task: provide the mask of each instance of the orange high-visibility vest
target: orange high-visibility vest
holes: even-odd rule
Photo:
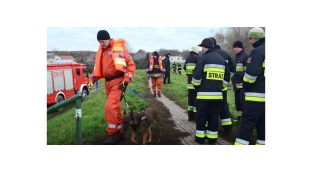
[[[129,55],[127,49],[126,51],[125,40],[123,39],[112,40],[110,41],[114,41],[110,48],[108,50],[112,52],[112,58],[113,56],[116,71],[121,71],[125,73],[126,71],[126,62],[124,57],[120,57],[123,56]],[[101,59],[103,51],[103,49],[101,45],[100,45],[96,55],[96,59],[94,68],[93,75],[98,79],[103,78],[102,68],[101,63]]]
[[[151,56],[150,59],[149,70],[152,71],[154,67],[154,57]],[[160,55],[158,58],[158,63],[160,71],[163,71],[162,58]]]

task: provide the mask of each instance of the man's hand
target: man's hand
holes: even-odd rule
[[[162,76],[165,77],[165,72],[162,72]]]
[[[126,88],[128,84],[129,83],[124,81],[119,85],[119,89],[124,92],[126,91]]]

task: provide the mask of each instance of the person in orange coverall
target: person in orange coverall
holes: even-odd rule
[[[150,78],[151,78],[153,94],[155,98],[156,96],[156,91],[157,93],[158,93],[158,97],[161,97],[162,81],[162,77],[165,77],[165,68],[162,62],[162,57],[160,56],[159,55],[157,51],[154,51],[151,56],[147,65],[147,77]],[[157,86],[157,92],[156,89],[156,88]]]
[[[122,129],[122,112],[121,107],[122,91],[125,92],[127,86],[131,81],[135,74],[136,67],[125,45],[125,39],[119,39],[115,40],[110,37],[109,33],[105,30],[100,30],[97,35],[97,40],[99,41],[100,45],[96,55],[95,65],[93,73],[94,77],[99,80],[104,77],[105,81],[106,94],[107,100],[104,108],[105,118],[108,124],[106,129],[108,137],[103,144],[117,144],[119,141],[124,139],[124,133]]]

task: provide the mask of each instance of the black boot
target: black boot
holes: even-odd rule
[[[204,144],[205,138],[201,138],[195,137],[195,142],[199,143],[200,144]]]
[[[188,121],[194,121],[194,118],[193,111],[188,111]]]
[[[118,143],[119,139],[118,133],[116,133],[112,135],[109,135],[107,139],[105,140],[104,145],[114,145]]]
[[[161,97],[161,95],[162,94],[158,93],[158,97]]]
[[[154,95],[155,99],[156,97],[156,92]]]

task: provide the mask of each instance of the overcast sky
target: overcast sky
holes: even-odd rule
[[[99,45],[97,41],[97,32],[100,30],[107,30],[110,34],[111,38],[117,39],[118,38],[123,38],[128,41],[130,45],[134,52],[136,52],[141,49],[151,52],[157,50],[161,48],[170,49],[176,49],[181,50],[186,49],[190,49],[193,44],[200,44],[204,38],[212,36],[211,30],[215,32],[223,28],[217,27],[47,27],[47,50],[49,51],[54,49],[59,50],[71,51],[76,50],[87,50],[96,51]]]

